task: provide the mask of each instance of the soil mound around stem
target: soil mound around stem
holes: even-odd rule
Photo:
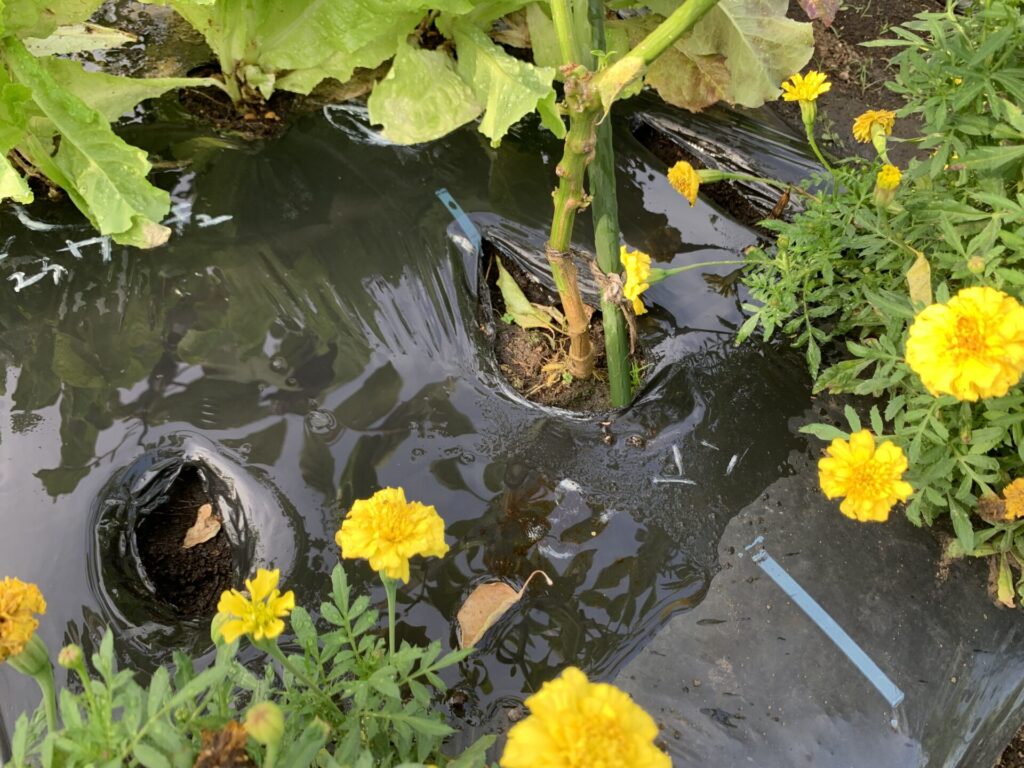
[[[136,531],[140,562],[160,599],[173,606],[182,614],[194,616],[214,614],[221,593],[232,586],[235,567],[231,543],[223,527],[207,540],[189,547],[185,546],[187,533],[196,525],[202,507],[215,503],[204,486],[198,467],[190,465],[183,468],[169,489],[165,500],[141,521]]]
[[[603,329],[599,310],[591,317],[590,338],[594,351],[595,375],[585,380],[574,379],[564,369],[569,347],[568,337],[541,329],[525,329],[504,319],[506,312],[505,303],[497,284],[498,271],[496,260],[501,257],[502,264],[532,303],[558,306],[558,298],[520,267],[511,255],[504,252],[492,242],[485,239],[483,245],[484,270],[482,280],[489,301],[481,303],[481,322],[495,328],[493,343],[499,370],[511,387],[528,399],[542,405],[580,412],[605,412],[612,409],[608,380]]]

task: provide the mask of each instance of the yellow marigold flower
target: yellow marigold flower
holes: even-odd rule
[[[0,664],[10,657],[20,655],[31,639],[39,624],[33,614],[46,614],[46,603],[36,584],[26,583],[16,578],[6,577],[0,583]]]
[[[1009,520],[1024,517],[1024,478],[1017,478],[1009,485],[1003,489],[1002,494],[1005,501],[1005,519]]]
[[[555,680],[545,682],[539,691],[525,701],[532,714],[512,727],[500,763],[505,768],[671,768],[671,760],[653,744],[659,731],[653,719],[624,692],[610,684],[589,682],[585,674],[575,667],[569,667]]]
[[[976,401],[980,398],[1002,397],[1019,381],[1024,368],[1024,309],[1018,301],[1005,293],[988,287],[970,287],[962,290],[946,304],[932,304],[919,313],[910,327],[906,348],[906,362],[920,377],[924,385],[932,395],[951,394],[961,401]]]
[[[434,507],[417,502],[407,502],[403,488],[385,488],[376,492],[370,499],[358,500],[353,504],[335,537],[343,558],[350,559],[366,558],[373,569],[389,578],[408,582],[410,576],[409,561],[412,556],[443,556],[449,551],[444,536],[444,522]]]
[[[669,169],[667,177],[670,184],[677,192],[689,201],[691,208],[695,205],[700,184],[700,176],[690,163],[680,160]]]
[[[901,448],[887,440],[876,447],[874,435],[867,429],[852,433],[848,441],[838,438],[832,441],[818,465],[820,486],[827,498],[846,497],[840,505],[840,511],[848,517],[862,522],[887,520],[891,508],[898,501],[906,501],[913,492],[912,486],[901,479],[908,466],[908,461]]]
[[[223,592],[218,605],[218,611],[229,615],[230,619],[220,627],[221,634],[228,643],[233,642],[243,635],[249,635],[254,641],[276,638],[285,628],[283,618],[288,616],[295,606],[295,597],[292,591],[281,594],[278,589],[280,574],[279,568],[271,571],[260,568],[255,578],[245,582],[249,594],[248,598],[236,589]]]
[[[822,94],[830,90],[831,84],[827,79],[827,74],[810,69],[806,75],[795,74],[787,81],[782,83],[783,94],[782,98],[786,101],[813,102]]]
[[[885,136],[892,135],[895,119],[895,112],[888,110],[868,110],[856,118],[853,124],[852,132],[855,140],[861,143],[868,143],[872,141],[874,128],[878,127]]]
[[[902,176],[900,169],[890,164],[885,164],[878,172],[876,179],[877,187],[882,190],[889,191],[895,190],[899,186]]]
[[[623,245],[620,250],[620,260],[625,270],[626,276],[626,281],[623,287],[623,296],[632,301],[633,308],[635,315],[642,315],[647,311],[640,297],[642,293],[650,287],[649,279],[651,275],[651,257],[647,254],[640,251],[630,251]]]

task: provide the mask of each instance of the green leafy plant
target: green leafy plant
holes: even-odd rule
[[[75,674],[78,690],[61,689],[52,723],[48,726],[45,701],[33,715],[23,714],[17,719],[12,740],[12,759],[4,768],[23,768],[34,765],[89,765],[191,768],[205,751],[226,756],[232,748],[263,766],[420,766],[427,763],[455,768],[482,766],[493,737],[483,737],[456,759],[440,752],[442,740],[452,731],[434,705],[434,691],[445,690],[438,672],[463,660],[472,650],[442,654],[438,641],[423,648],[406,644],[390,652],[386,639],[375,632],[379,617],[365,595],[353,599],[344,571],[339,564],[331,574],[331,599],[320,606],[321,626],[300,606],[290,614],[294,641],[286,644],[267,639],[253,642],[272,662],[243,664],[237,657],[241,641],[225,642],[220,631],[226,617],[215,619],[211,634],[218,646],[214,663],[198,672],[189,656],[176,652],[173,671],[160,667],[144,687],[130,670],[117,670],[112,633],[106,632],[88,670],[81,648],[72,645],[61,650],[58,662]]]
[[[887,163],[885,128],[871,131],[880,158],[874,163],[851,159],[834,166],[830,190],[803,197],[807,208],[790,222],[765,222],[779,234],[774,248],[751,251],[745,280],[753,298],[740,340],[759,329],[766,339],[780,331],[804,348],[817,389],[885,399],[870,409],[870,432],[905,451],[913,493],[905,505],[908,518],[920,525],[947,515],[957,536],[948,553],[990,557],[994,571],[993,586],[1000,601],[1012,606],[1015,592],[1024,596],[1024,508],[1016,498],[1016,484],[1024,474],[1024,399],[1016,375],[1008,387],[969,385],[972,354],[989,354],[993,370],[1015,372],[1012,332],[999,351],[976,352],[993,343],[999,326],[980,309],[957,309],[969,297],[1008,302],[991,316],[1012,322],[1024,285],[1024,185],[1024,122],[1018,105],[1024,96],[1024,28],[1021,2],[996,0],[958,12],[952,2],[943,13],[924,13],[895,31],[896,39],[875,43],[899,48],[892,90],[908,99],[899,116],[918,115],[922,123],[919,153],[902,175]],[[962,317],[963,346],[955,357],[937,357],[933,363],[909,353],[908,334],[925,335],[927,322],[946,316]],[[804,430],[827,440],[846,440],[851,434],[829,425],[811,425]],[[962,374],[951,387],[934,384],[938,376]],[[860,419],[848,410],[850,433],[862,430]]]
[[[608,286],[602,304],[613,404],[626,405],[631,397],[625,319],[613,285],[621,272],[610,128],[605,118],[615,102],[649,84],[669,102],[695,111],[720,101],[754,107],[777,95],[779,82],[808,61],[814,44],[810,27],[785,18],[786,0],[656,0],[643,3],[594,0],[491,0],[473,3],[466,0],[341,0],[331,3],[304,0],[282,3],[267,0],[164,0],[203,34],[219,61],[225,86],[237,104],[268,98],[276,88],[306,93],[327,76],[346,82],[359,67],[375,67],[391,59],[389,73],[375,85],[368,101],[369,117],[390,141],[407,145],[434,140],[477,118],[479,129],[496,147],[514,123],[535,112],[544,126],[566,141],[547,252],[569,338],[568,369],[574,379],[589,379],[595,360],[588,338],[589,318],[578,288],[576,270],[568,254],[576,213],[594,201],[598,264]],[[532,61],[511,55],[505,46],[530,50]],[[559,103],[554,81],[563,81],[563,99]],[[589,169],[591,191],[585,191]]]
[[[214,84],[210,81],[181,78],[130,79],[84,69],[80,63],[54,55],[121,44],[127,39],[122,33],[82,24],[100,5],[100,0],[20,0],[0,5],[0,198],[28,204],[34,198],[27,177],[38,176],[63,189],[101,234],[110,235],[116,242],[150,248],[165,241],[171,232],[159,223],[169,209],[169,196],[147,180],[151,166],[144,152],[120,139],[109,125],[140,101],[189,84]]]

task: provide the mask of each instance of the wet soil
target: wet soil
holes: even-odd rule
[[[234,584],[234,560],[231,544],[223,528],[210,540],[187,549],[182,546],[188,530],[195,524],[199,507],[214,502],[206,491],[198,468],[186,465],[169,489],[167,501],[147,515],[139,525],[136,531],[140,560],[159,598],[187,616],[208,616],[214,613],[221,593]]]
[[[851,132],[854,119],[868,109],[898,109],[904,105],[903,98],[888,91],[883,85],[891,78],[892,70],[889,60],[896,53],[896,49],[860,47],[860,43],[894,36],[889,31],[890,27],[907,21],[920,12],[941,10],[945,4],[936,0],[891,0],[883,3],[876,0],[857,0],[843,4],[831,26],[827,27],[819,21],[814,21],[815,53],[806,69],[815,69],[826,73],[832,83],[831,90],[818,98],[817,136],[824,152],[841,158],[855,154],[870,160],[875,158],[873,146],[855,142]],[[912,118],[899,118],[896,123],[889,147],[890,160],[903,167],[915,153],[914,145],[897,141],[918,135],[919,122]],[[803,134],[799,105],[779,100],[771,106],[796,132]],[[805,22],[808,18],[796,1],[790,3],[789,16]]]
[[[993,768],[1024,768],[1024,727],[1016,735]]]
[[[269,139],[281,135],[286,129],[286,123],[283,118],[293,111],[296,100],[295,94],[281,91],[274,92],[269,100],[257,100],[237,108],[225,92],[215,87],[185,88],[179,93],[179,101],[187,112],[213,127],[220,133],[240,136],[250,140]],[[218,76],[220,72],[215,72],[208,66],[189,72],[193,76]]]
[[[542,405],[562,408],[579,412],[603,412],[611,409],[610,391],[605,373],[606,365],[604,338],[600,312],[596,311],[590,323],[590,337],[595,357],[595,376],[587,380],[572,379],[559,368],[568,355],[568,338],[542,329],[525,329],[504,320],[505,304],[496,282],[498,273],[495,258],[503,255],[492,244],[484,242],[485,278],[491,301],[492,318],[481,318],[495,327],[494,348],[500,371],[515,390],[532,401]],[[557,298],[532,279],[507,256],[502,263],[530,301],[538,304],[557,306]]]

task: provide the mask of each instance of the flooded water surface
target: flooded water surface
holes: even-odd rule
[[[449,556],[414,562],[411,583],[399,591],[400,638],[455,644],[454,615],[477,582],[498,578],[518,586],[531,571],[543,568],[555,586],[535,580],[523,601],[488,633],[473,656],[451,675],[450,716],[467,727],[492,730],[506,724],[506,713],[569,662],[607,680],[672,616],[701,602],[713,571],[718,538],[731,516],[787,470],[784,459],[797,443],[786,423],[810,402],[801,364],[776,350],[732,344],[741,317],[729,266],[691,272],[651,288],[652,311],[640,321],[653,366],[635,407],[602,420],[542,410],[510,394],[497,377],[470,289],[474,265],[435,190],[445,187],[481,227],[541,236],[548,222],[558,143],[535,126],[523,126],[496,150],[470,128],[424,148],[393,147],[378,141],[357,108],[330,108],[302,119],[278,141],[252,146],[214,139],[178,125],[151,122],[130,126],[131,138],[161,158],[188,161],[156,176],[174,197],[171,243],[149,253],[82,242],[94,236],[72,211],[58,205],[2,210],[3,275],[10,278],[0,314],[0,572],[40,584],[50,606],[40,632],[52,649],[72,640],[92,646],[105,625],[115,626],[123,663],[144,670],[169,659],[172,649],[210,652],[208,619],[176,613],[147,592],[125,524],[142,516],[185,463],[205,466],[242,552],[234,566],[239,577],[258,566],[274,566],[307,607],[320,604],[339,553],[333,538],[348,505],[384,486],[403,486],[408,497],[434,505],[447,522]],[[664,165],[632,136],[628,115],[616,125],[624,241],[665,265],[734,258],[759,235],[702,200],[693,209],[666,184]],[[0,716],[7,725],[36,695],[26,683],[4,674],[0,679]],[[382,604],[384,595],[364,563],[349,562],[352,578]],[[44,269],[40,282],[12,291]]]

